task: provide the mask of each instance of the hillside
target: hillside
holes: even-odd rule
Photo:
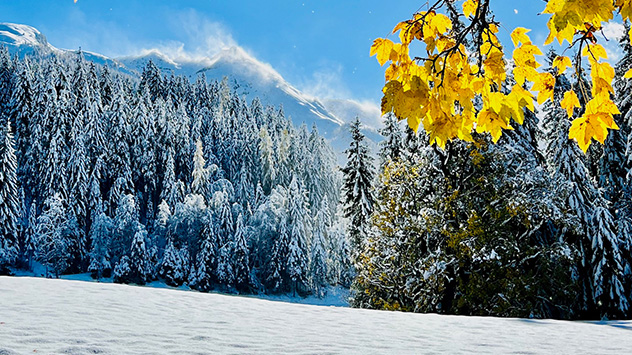
[[[187,353],[339,354],[499,353],[574,353],[621,354],[632,348],[632,322],[564,322],[560,321],[428,315],[291,304],[251,298],[111,284],[102,284],[77,281],[0,277],[0,297],[2,304],[0,315],[0,354],[50,353],[102,353],[106,354]]]

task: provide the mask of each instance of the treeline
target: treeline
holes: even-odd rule
[[[523,125],[512,123],[513,130],[505,130],[498,144],[492,144],[490,137],[474,134],[474,143],[450,142],[444,150],[428,145],[428,139],[422,131],[417,136],[410,130],[403,131],[395,118],[389,116],[384,129],[378,183],[359,190],[369,191],[364,213],[348,204],[349,213],[362,221],[352,240],[357,240],[357,276],[354,282],[354,306],[370,308],[452,314],[574,319],[624,319],[632,316],[632,174],[632,124],[631,83],[622,76],[632,65],[632,48],[625,37],[622,42],[625,54],[616,67],[616,100],[621,113],[615,118],[620,130],[610,132],[605,144],[593,144],[587,154],[582,153],[575,141],[567,139],[571,120],[559,104],[567,90],[575,90],[583,103],[591,85],[589,79],[557,73],[551,64],[557,54],[549,53],[549,71],[557,76],[554,99],[541,108],[542,121],[528,110]],[[346,201],[359,200],[348,187]],[[367,178],[354,181],[373,181]],[[576,108],[575,115],[583,114]]]
[[[160,278],[175,286],[183,284],[202,290],[218,289],[245,292],[291,292],[323,294],[327,285],[350,284],[349,252],[338,208],[340,183],[335,154],[315,129],[294,128],[281,109],[263,106],[257,98],[248,104],[231,89],[227,81],[208,83],[202,74],[193,84],[182,76],[163,76],[158,67],[149,61],[138,80],[86,61],[81,53],[64,56],[11,58],[6,48],[1,50],[0,62],[0,272],[9,273],[16,268],[29,269],[37,262],[43,265],[50,276],[90,271],[96,278],[113,276],[114,281],[142,284]]]

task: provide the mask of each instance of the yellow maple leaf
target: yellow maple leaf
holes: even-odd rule
[[[553,63],[553,67],[557,69],[557,74],[559,75],[565,72],[567,68],[572,66],[572,63],[569,57],[563,56],[558,56],[554,59]]]
[[[606,51],[604,47],[598,44],[593,44],[595,45],[589,45],[585,46],[582,50],[582,55],[589,58],[589,60],[598,61],[603,58],[604,59],[608,59]]]
[[[478,5],[478,0],[466,0],[463,4],[463,12],[465,16],[469,18],[471,16],[475,15]]]
[[[507,122],[501,118],[498,114],[490,110],[484,110],[479,113],[478,118],[476,129],[477,133],[482,133],[487,132],[491,134],[493,142],[496,143],[502,135],[502,129],[511,129]]]
[[[379,39],[375,39],[370,51],[370,56],[376,55],[378,62],[381,66],[385,64],[389,59],[391,55],[391,51],[393,48],[393,42],[388,39],[377,38]]]
[[[450,19],[446,16],[442,14],[436,14],[431,20],[430,26],[434,29],[440,34],[444,33],[448,30],[452,28],[452,23]]]
[[[579,146],[582,151],[586,152],[591,143],[591,140],[594,134],[594,129],[587,117],[583,116],[574,120],[569,131],[569,138],[577,141]]]
[[[537,78],[534,82],[534,86],[532,87],[532,91],[537,91],[538,94],[537,98],[538,104],[542,104],[548,99],[553,99],[553,92],[555,85],[555,78],[549,73],[540,73]]]
[[[521,43],[525,44],[530,43],[531,43],[529,36],[525,34],[529,32],[532,30],[521,27],[517,27],[511,34],[511,38],[513,43],[516,47]]]
[[[579,107],[581,107],[579,100],[576,94],[573,90],[570,90],[566,92],[565,91],[563,99],[560,103],[561,107],[566,110],[569,117],[572,117],[574,109],[574,108]]]

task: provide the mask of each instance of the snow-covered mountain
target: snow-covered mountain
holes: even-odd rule
[[[304,94],[285,80],[280,74],[269,65],[258,60],[237,45],[220,51],[217,55],[210,58],[182,59],[173,59],[157,50],[149,50],[140,55],[124,57],[114,59],[95,53],[83,51],[85,58],[98,64],[105,65],[130,75],[140,75],[142,69],[150,60],[166,74],[183,75],[194,81],[200,73],[204,73],[208,80],[220,80],[227,76],[238,92],[249,100],[258,96],[264,105],[283,106],[286,116],[290,117],[297,127],[304,123],[310,128],[314,124],[320,133],[325,137],[342,159],[342,153],[349,145],[348,123],[357,113],[362,119],[365,115],[376,116],[375,112],[366,111],[358,104],[350,100],[321,100]],[[8,47],[11,52],[21,55],[37,53],[62,55],[76,53],[76,50],[59,49],[48,43],[45,36],[36,29],[27,25],[4,23],[0,23],[0,44]],[[380,139],[374,128],[367,128],[366,133],[371,150],[377,150],[376,142]],[[375,122],[377,117],[370,117],[370,122]]]
[[[34,28],[26,25],[4,23],[0,23],[0,43],[3,45],[8,47],[12,52],[16,52],[20,54],[28,54],[36,52],[43,53],[51,53],[58,50],[47,42],[46,37]]]

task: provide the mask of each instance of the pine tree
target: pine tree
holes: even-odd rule
[[[68,236],[68,226],[69,222],[63,200],[60,194],[56,194],[45,201],[46,208],[42,214],[38,217],[36,231],[38,248],[36,254],[37,260],[47,267],[47,275],[50,271],[58,278],[69,266],[71,257],[70,252],[71,243]]]
[[[147,232],[141,224],[138,224],[136,233],[134,235],[131,248],[129,260],[130,269],[129,278],[129,282],[141,285],[145,284],[150,278],[149,256],[146,247]]]
[[[17,258],[19,249],[18,238],[18,223],[20,203],[18,199],[17,165],[14,147],[14,140],[10,128],[10,124],[8,120],[4,121],[0,118],[0,228],[0,274],[8,273],[7,267],[14,264]]]
[[[615,225],[609,211],[602,206],[597,206],[594,211],[589,231],[592,253],[591,259],[592,271],[592,296],[602,318],[608,319],[625,318],[629,313],[629,290],[625,290],[622,277],[624,273],[624,266],[620,248],[620,241],[617,237],[614,229]]]
[[[614,240],[611,235],[616,228],[612,215],[603,208],[607,202],[596,187],[588,170],[586,161],[576,142],[568,139],[567,134],[570,124],[566,113],[559,105],[564,92],[572,88],[564,74],[557,76],[554,94],[555,104],[545,104],[547,134],[551,139],[548,144],[547,151],[556,178],[560,185],[566,185],[568,190],[567,204],[570,211],[578,218],[574,221],[569,219],[570,226],[579,236],[576,240],[576,248],[581,251],[580,274],[585,273],[590,276],[582,280],[584,309],[593,315],[595,311],[602,316],[613,314],[612,308],[614,303],[622,307],[619,311],[624,314],[627,310],[627,302],[622,301],[619,294],[611,291],[618,290],[618,284],[624,284],[620,279],[622,275],[614,272],[612,278],[604,277],[602,260],[606,259],[617,264],[609,266],[616,270],[621,264],[618,241]],[[551,62],[556,54],[550,52],[549,57]],[[599,290],[609,290],[603,293]]]
[[[266,281],[269,285],[270,290],[278,292],[284,292],[287,288],[289,279],[287,275],[288,255],[290,239],[289,233],[287,227],[286,218],[281,218],[278,228],[278,233],[274,242],[268,268],[268,276]]]
[[[327,284],[327,277],[328,273],[327,266],[327,256],[325,244],[326,237],[328,206],[325,205],[318,213],[315,220],[314,230],[312,244],[310,264],[310,273],[312,286],[317,296],[322,298],[325,294],[325,288]]]
[[[217,282],[217,276],[215,272],[217,268],[218,254],[218,244],[216,226],[212,213],[208,213],[201,235],[202,244],[200,248],[200,251],[197,256],[197,271],[195,279],[196,280],[195,285],[197,289],[204,291],[208,291],[212,289],[212,285]]]
[[[250,269],[249,252],[246,237],[246,228],[244,224],[243,216],[239,214],[236,225],[235,231],[233,253],[233,263],[235,287],[241,291],[249,291],[252,285],[250,273]]]
[[[90,234],[92,249],[90,253],[90,263],[88,267],[88,271],[91,272],[93,278],[98,280],[102,277],[108,277],[112,268],[110,260],[110,240],[114,225],[112,219],[106,215],[102,210],[96,216],[91,227]]]
[[[397,118],[394,114],[390,113],[386,115],[384,124],[385,124],[384,128],[380,129],[379,133],[385,138],[380,144],[380,162],[382,169],[390,161],[396,161],[402,157],[404,148],[402,139],[402,131]]]
[[[186,272],[179,250],[174,246],[173,241],[169,241],[165,250],[160,269],[160,276],[163,277],[168,285],[177,287],[181,285],[185,282]]]
[[[129,253],[132,243],[133,238],[137,230],[139,221],[138,210],[135,197],[130,194],[128,194],[121,197],[119,201],[114,219],[114,228],[110,246],[111,256],[115,261]]]
[[[204,159],[202,142],[198,139],[196,143],[196,149],[194,154],[193,163],[193,179],[191,185],[191,191],[193,194],[197,194],[208,198],[209,175],[209,171],[205,166],[206,163]]]
[[[351,220],[349,234],[356,250],[360,249],[366,236],[369,219],[373,211],[374,199],[371,185],[374,178],[372,163],[372,159],[369,154],[368,149],[364,141],[365,137],[360,130],[361,124],[359,118],[357,118],[351,125],[351,130],[352,141],[349,149],[346,150],[348,161],[342,171],[344,175],[344,182],[343,187],[345,210],[345,216]]]
[[[37,236],[35,230],[37,226],[37,207],[34,201],[28,211],[28,225],[25,231],[24,236],[24,242],[25,248],[24,253],[27,259],[27,263],[29,270],[32,266],[32,262],[34,257],[37,250]]]
[[[232,287],[235,279],[232,257],[233,252],[232,250],[233,240],[228,240],[220,247],[219,252],[218,262],[217,269],[217,277],[219,283],[225,286]]]

